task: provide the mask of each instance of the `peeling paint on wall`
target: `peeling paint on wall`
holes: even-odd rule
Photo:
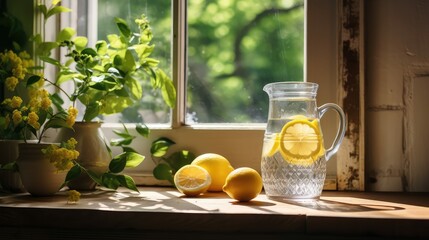
[[[361,46],[361,22],[360,18],[361,0],[342,0],[340,8],[342,18],[340,24],[340,56],[339,79],[341,86],[341,90],[339,98],[347,120],[347,127],[344,141],[342,145],[342,149],[339,153],[338,160],[338,190],[363,190],[363,176],[361,166],[363,147],[361,139],[363,128],[363,117],[361,111],[363,103],[362,93],[361,74],[362,70],[361,53],[363,50]]]

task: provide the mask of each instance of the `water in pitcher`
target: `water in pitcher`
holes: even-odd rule
[[[271,198],[302,199],[317,198],[321,193],[326,173],[326,161],[323,156],[324,150],[322,134],[319,125],[318,119],[298,115],[287,119],[269,119],[268,126],[264,140],[264,145],[261,167],[262,177],[264,180],[265,193]]]

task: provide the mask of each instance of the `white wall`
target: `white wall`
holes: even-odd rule
[[[427,105],[429,101],[429,1],[415,0],[374,0],[365,2],[365,33],[366,105],[366,175],[367,189],[379,191],[429,191],[429,128],[429,110]]]

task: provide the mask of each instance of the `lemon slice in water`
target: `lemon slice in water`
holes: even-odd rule
[[[276,133],[275,133],[270,137],[272,139],[268,140],[265,140],[264,144],[263,145],[263,153],[262,155],[266,157],[270,157],[272,156],[278,151],[280,143],[280,134]]]
[[[322,137],[317,119],[311,121],[307,118],[297,118],[287,123],[282,129],[280,136],[280,151],[283,156],[285,160],[292,164],[300,165],[305,166],[311,165],[315,161],[324,153]]]

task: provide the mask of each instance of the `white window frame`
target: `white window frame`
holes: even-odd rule
[[[248,166],[260,170],[260,162],[265,124],[230,124],[226,125],[208,124],[185,125],[186,106],[186,47],[187,43],[186,28],[186,0],[172,0],[173,10],[172,14],[173,22],[173,51],[172,58],[173,70],[172,77],[177,90],[177,97],[176,108],[172,110],[172,121],[171,126],[150,124],[151,133],[149,139],[138,138],[134,141],[132,146],[142,154],[146,156],[146,160],[138,168],[128,171],[134,178],[138,184],[147,185],[164,185],[169,183],[162,181],[157,181],[152,175],[152,170],[155,165],[150,159],[150,145],[152,141],[160,137],[167,137],[178,143],[170,150],[186,149],[192,151],[197,155],[208,152],[218,153],[228,158],[234,167]],[[318,103],[335,102],[343,103],[343,97],[347,94],[347,90],[342,89],[343,78],[338,78],[345,63],[340,47],[344,41],[342,33],[344,29],[338,22],[342,21],[343,12],[341,7],[350,2],[357,2],[360,10],[363,0],[342,0],[330,1],[306,0],[305,5],[306,18],[305,23],[305,32],[306,36],[304,76],[305,80],[316,82],[321,85],[318,95]],[[328,164],[328,173],[326,189],[337,189],[337,170],[340,178],[349,173],[342,172],[345,166],[356,160],[349,157],[350,149],[340,150],[337,157],[342,160],[337,162],[335,156]],[[330,144],[337,126],[335,117],[329,116],[322,127],[327,139],[326,144]],[[360,142],[359,154],[357,169],[361,175],[358,186],[354,188],[341,187],[338,189],[363,190],[363,142]],[[115,138],[112,130],[122,128],[122,124],[103,124],[103,130],[107,139]],[[74,20],[61,18],[60,22],[68,24]],[[359,130],[360,141],[363,141],[363,125]],[[359,74],[359,84],[363,83],[363,74]],[[134,124],[127,124],[128,129],[132,130]],[[119,153],[120,149],[113,149],[115,154]],[[358,41],[363,36],[358,36]],[[363,110],[363,105],[358,108]]]

